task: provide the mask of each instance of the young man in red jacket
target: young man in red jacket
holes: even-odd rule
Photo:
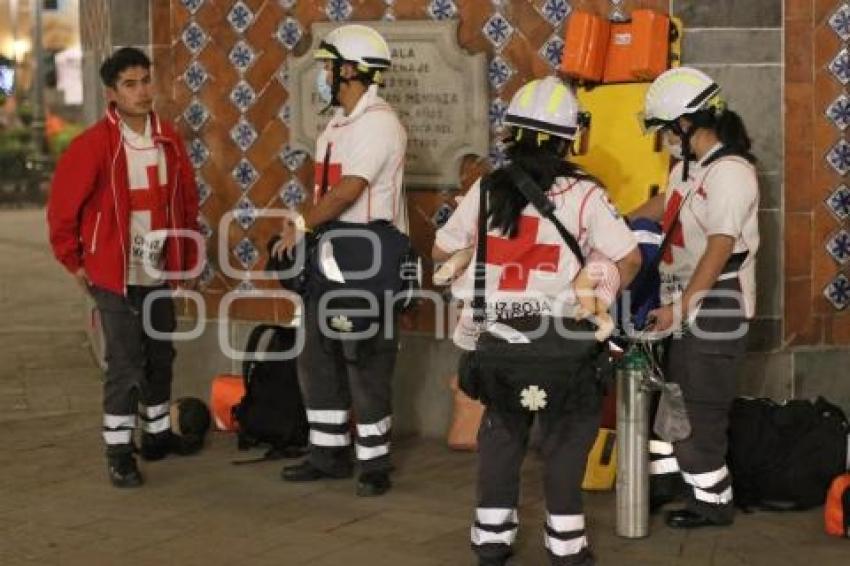
[[[176,325],[172,298],[151,293],[168,289],[168,283],[191,284],[191,272],[199,272],[197,241],[186,237],[187,231],[197,232],[198,197],[193,171],[182,142],[172,125],[164,122],[152,111],[153,95],[149,59],[141,50],[123,47],[104,62],[99,72],[110,104],[104,118],[77,137],[60,159],[53,178],[47,213],[51,244],[56,257],[84,290],[93,296],[101,316],[106,345],[107,366],[103,400],[103,429],[110,481],[117,487],[141,486],[142,480],[134,456],[133,434],[138,410],[142,429],[140,454],[145,460],[157,460],[180,448],[171,430],[169,412],[174,352],[171,341],[148,332],[172,333]]]

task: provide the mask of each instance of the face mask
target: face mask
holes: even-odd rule
[[[333,97],[332,87],[327,80],[327,73],[323,66],[318,71],[316,78],[316,91],[321,101],[326,105],[331,104]]]
[[[684,160],[684,156],[682,147],[681,142],[677,143],[671,143],[665,138],[662,142],[663,146],[668,153],[675,159],[680,160]]]

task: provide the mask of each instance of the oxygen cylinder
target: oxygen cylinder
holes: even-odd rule
[[[619,536],[627,538],[641,538],[649,535],[649,473],[648,452],[649,430],[649,393],[643,384],[648,368],[647,361],[640,349],[633,345],[628,350],[617,371],[617,457],[618,463],[616,487],[616,504],[617,513],[616,532]]]

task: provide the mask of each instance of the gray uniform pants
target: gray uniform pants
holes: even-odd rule
[[[126,297],[97,287],[89,288],[100,314],[104,334],[107,366],[103,390],[103,408],[104,416],[103,435],[109,456],[132,452],[133,431],[136,427],[136,415],[139,411],[143,433],[158,434],[170,431],[170,419],[169,415],[172,379],[172,367],[175,351],[170,340],[155,340],[146,333],[143,323],[143,308],[145,300],[152,292],[166,287],[129,286]],[[174,332],[175,318],[173,300],[168,296],[155,299],[150,306],[150,325],[157,332]]]
[[[668,347],[666,366],[667,378],[681,386],[692,431],[688,439],[673,444],[673,451],[687,488],[687,508],[716,522],[732,522],[734,511],[731,480],[726,463],[728,440],[729,413],[736,394],[737,373],[746,350],[747,336],[745,331],[734,338],[731,333],[741,329],[745,319],[742,314],[734,314],[740,307],[739,301],[730,297],[705,299],[695,325],[703,331],[713,333],[711,337],[699,336],[691,332],[681,338],[671,340]],[[706,316],[716,309],[726,309],[734,313],[724,319]],[[719,283],[715,289],[734,290],[739,288],[735,279]]]
[[[540,414],[542,440],[541,449],[544,462],[543,478],[547,512],[544,540],[552,565],[593,565],[585,531],[581,486],[585,471],[588,453],[592,447],[600,425],[601,409],[580,415],[553,412]],[[484,414],[478,436],[479,458],[478,485],[478,505],[471,535],[473,550],[481,559],[499,562],[511,555],[511,548],[518,530],[517,506],[519,501],[520,471],[526,451],[533,418],[530,413],[505,413],[488,408]]]
[[[319,325],[316,301],[307,300],[305,316],[305,349],[298,358],[299,379],[304,398],[309,426],[309,460],[316,468],[329,473],[346,473],[352,469],[351,455],[352,428],[356,438],[355,453],[362,472],[387,471],[391,468],[390,457],[390,444],[392,417],[392,380],[398,348],[398,329],[395,316],[386,323],[392,325],[390,336],[386,336],[382,324],[377,336],[364,341],[342,340],[323,336]]]

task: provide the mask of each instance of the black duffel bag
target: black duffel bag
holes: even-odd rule
[[[736,504],[745,509],[753,507],[775,510],[799,510],[812,508],[824,504],[831,481],[846,470],[850,464],[848,453],[850,425],[841,409],[819,396],[815,401],[795,400],[779,403],[766,399],[738,398],[734,400],[730,414],[728,462],[732,478]]]

